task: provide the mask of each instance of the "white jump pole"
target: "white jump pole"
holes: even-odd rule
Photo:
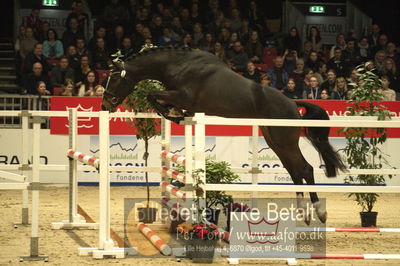
[[[108,111],[101,111],[99,114],[99,147],[100,151],[99,182],[99,237],[98,248],[79,248],[79,255],[89,255],[91,252],[94,259],[101,259],[105,256],[112,256],[116,258],[125,258],[125,249],[116,247],[114,246],[114,242],[110,236],[110,187],[109,164],[109,115]]]
[[[78,213],[77,207],[78,205],[78,186],[77,173],[78,161],[69,157],[69,215],[68,219],[61,222],[56,222],[52,223],[52,229],[70,229],[79,228],[94,229],[98,229],[98,223],[87,223]],[[77,112],[77,108],[68,108],[69,128],[69,149],[76,150],[77,143],[78,127]]]
[[[251,171],[252,177],[252,182],[253,186],[258,184],[258,175],[260,172],[258,164],[258,134],[259,130],[258,126],[252,126],[252,167]],[[252,195],[252,208],[256,208],[257,206],[258,192],[253,190]]]
[[[198,119],[195,125],[195,137],[194,160],[194,170],[198,170],[202,169],[204,172],[202,173],[198,173],[200,174],[199,178],[205,185],[206,183],[206,176],[205,153],[205,125],[202,120],[205,116],[205,114],[203,113],[196,113],[194,118]],[[199,202],[201,203],[201,204],[200,208],[205,209],[206,205],[206,188],[207,187],[203,186],[204,196],[204,200]]]
[[[40,176],[40,168],[39,170],[40,162],[40,129],[42,121],[41,117],[33,117],[32,121],[33,123],[33,141],[32,176],[31,188],[32,192],[32,210],[31,233],[30,256],[24,256],[20,257],[20,261],[27,260],[42,260],[47,261],[49,257],[44,255],[42,256],[39,255],[39,239],[38,235],[39,231],[39,204]]]
[[[193,175],[192,177],[193,171],[193,132],[192,125],[190,124],[186,124],[185,127],[185,185],[184,189],[186,192],[186,197],[192,199],[196,198],[195,197],[195,192],[193,188]]]

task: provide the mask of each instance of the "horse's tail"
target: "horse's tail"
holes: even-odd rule
[[[325,171],[327,177],[335,177],[337,173],[337,169],[344,171],[346,170],[346,167],[339,155],[332,147],[329,142],[328,138],[330,129],[329,127],[305,127],[305,132],[306,136],[317,150],[325,163],[326,170]],[[306,108],[306,112],[301,119],[304,119],[329,120],[329,116],[327,115],[326,111],[319,106],[308,102],[300,101],[296,101],[297,106]]]

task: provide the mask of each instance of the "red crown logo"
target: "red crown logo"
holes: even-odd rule
[[[273,238],[277,236],[277,233],[279,225],[279,221],[273,222],[268,222],[264,217],[258,222],[254,222],[248,221],[249,238],[251,238],[245,242],[252,244],[254,243],[267,244],[265,243],[276,244],[280,242],[275,240],[273,241],[268,239],[269,237]],[[254,238],[254,241],[249,240]]]

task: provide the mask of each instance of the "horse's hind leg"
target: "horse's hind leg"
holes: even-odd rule
[[[309,184],[314,183],[313,167],[306,161],[302,154],[298,145],[300,129],[296,128],[282,127],[260,127],[268,144],[274,151],[280,159],[283,165],[289,173],[295,185],[303,185],[303,178]],[[298,208],[303,215],[304,220],[308,225],[310,222],[311,214],[304,198],[303,192],[296,192],[297,196]],[[317,215],[322,222],[325,222],[327,215],[325,210],[318,209],[320,206],[317,194],[314,192],[310,193],[311,201],[317,209]]]

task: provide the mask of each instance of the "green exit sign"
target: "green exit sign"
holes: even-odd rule
[[[309,12],[312,13],[325,13],[325,7],[323,6],[310,6],[309,8]]]
[[[59,5],[59,1],[57,0],[43,0],[42,3],[43,6],[57,6]]]

